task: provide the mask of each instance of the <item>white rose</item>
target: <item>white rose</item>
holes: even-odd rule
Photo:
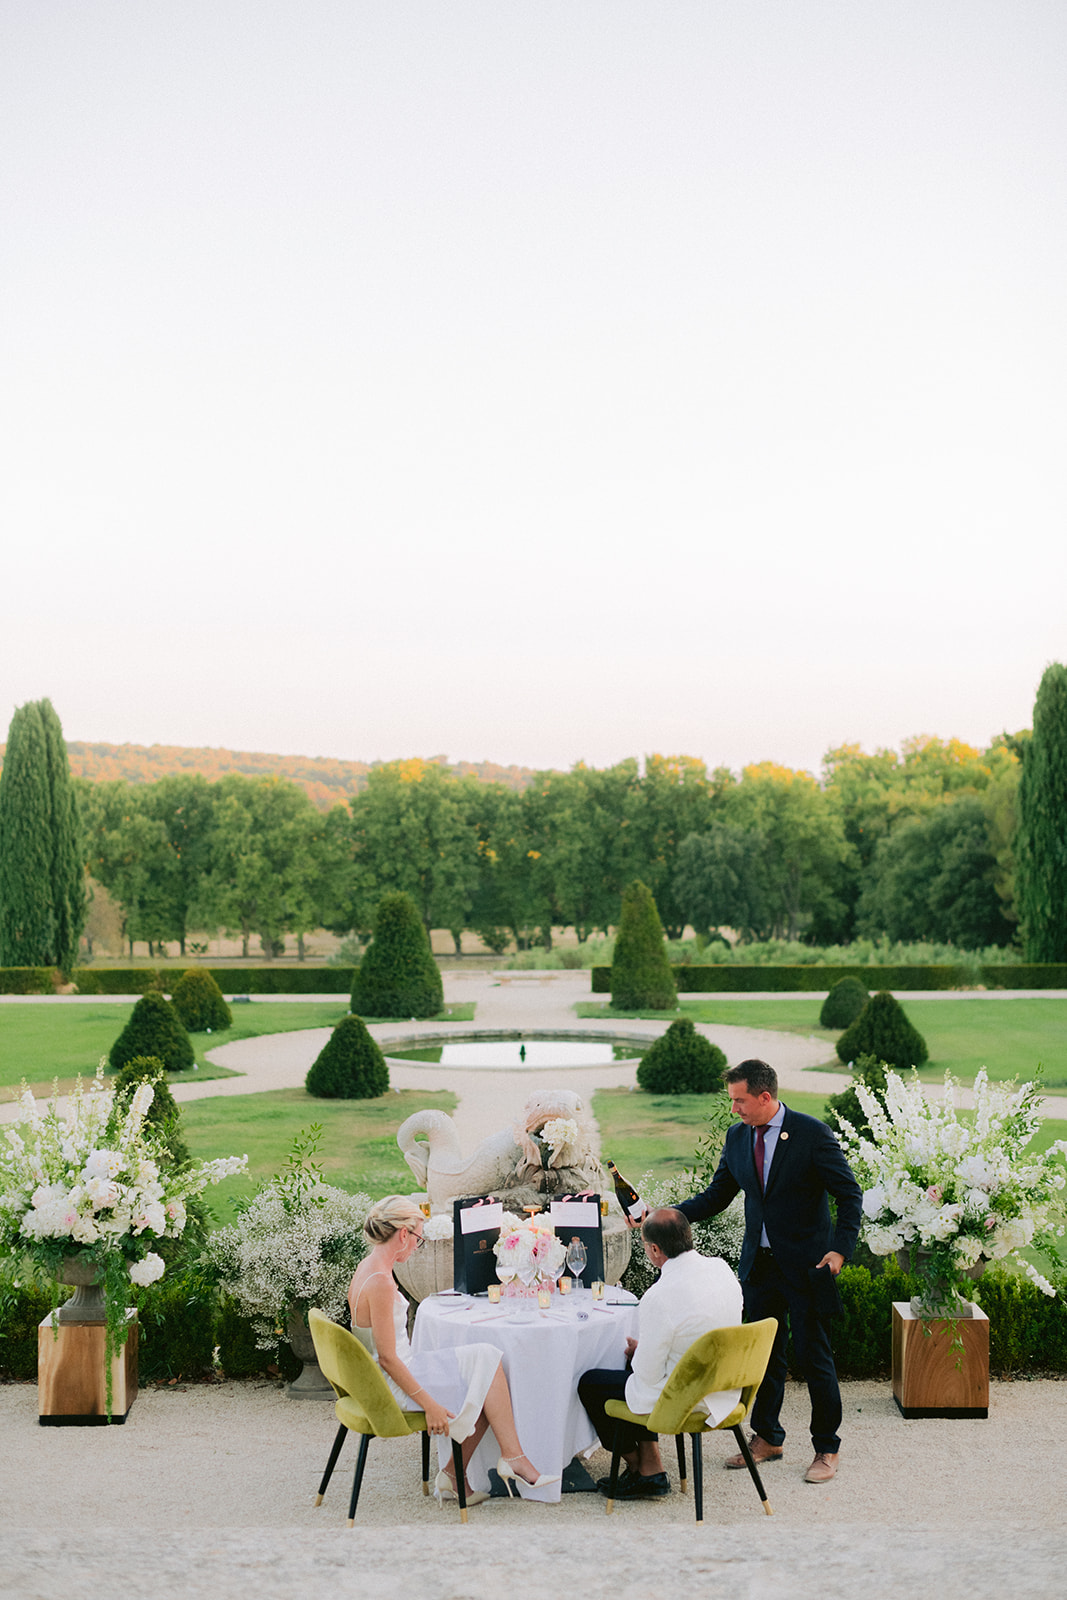
[[[157,1254],[149,1252],[143,1260],[131,1263],[129,1267],[129,1275],[132,1281],[139,1286],[145,1287],[157,1280],[164,1274],[165,1264],[162,1258]]]
[[[428,1240],[451,1239],[454,1235],[453,1219],[444,1213],[430,1217],[426,1222],[423,1231],[423,1237]]]

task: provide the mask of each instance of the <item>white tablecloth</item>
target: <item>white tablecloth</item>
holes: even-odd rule
[[[624,1290],[609,1287],[608,1294],[627,1301],[623,1304],[594,1303],[588,1291],[552,1297],[552,1311],[540,1313],[535,1303],[503,1301],[494,1307],[487,1300],[434,1296],[420,1302],[412,1340],[414,1352],[479,1342],[491,1344],[502,1350],[519,1436],[525,1452],[541,1472],[558,1473],[580,1452],[596,1444],[596,1434],[577,1396],[576,1383],[583,1372],[595,1368],[622,1368],[625,1363],[625,1340],[637,1332],[637,1301]],[[474,1455],[467,1475],[472,1489],[487,1489],[489,1467],[494,1467],[501,1452],[490,1429]],[[525,1497],[554,1502],[560,1500],[560,1483],[537,1491],[522,1489]],[[442,1466],[451,1455],[447,1439],[439,1447]],[[517,1314],[512,1308],[518,1303],[526,1308]]]

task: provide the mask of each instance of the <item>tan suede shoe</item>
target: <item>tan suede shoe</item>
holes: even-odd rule
[[[836,1475],[839,1457],[838,1453],[817,1453],[811,1465],[806,1472],[804,1481],[810,1483],[825,1483],[831,1481]]]
[[[749,1443],[752,1456],[756,1465],[761,1465],[782,1459],[783,1449],[779,1446],[773,1446],[753,1432],[750,1438]],[[742,1453],[738,1453],[724,1460],[724,1466],[728,1469],[743,1469],[748,1466]]]

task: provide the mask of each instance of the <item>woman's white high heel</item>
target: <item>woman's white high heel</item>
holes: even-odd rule
[[[437,1474],[434,1483],[434,1496],[442,1507],[446,1500],[458,1500],[458,1494],[453,1481],[445,1470],[441,1469]],[[466,1504],[468,1508],[481,1503],[490,1498],[488,1492],[468,1490],[466,1494]]]
[[[554,1475],[540,1474],[534,1483],[530,1483],[512,1470],[511,1463],[523,1457],[507,1458],[501,1457],[497,1463],[496,1470],[508,1491],[509,1496],[521,1497],[521,1492],[517,1486],[523,1483],[527,1488],[539,1489],[559,1482],[562,1477],[562,1472]]]

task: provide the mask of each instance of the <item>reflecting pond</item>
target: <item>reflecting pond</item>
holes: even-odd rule
[[[579,1039],[520,1039],[461,1041],[404,1049],[384,1048],[390,1059],[437,1064],[455,1067],[496,1070],[509,1069],[538,1069],[550,1067],[584,1067],[640,1058],[648,1046],[627,1042],[617,1042],[608,1037],[596,1039],[586,1035]]]

